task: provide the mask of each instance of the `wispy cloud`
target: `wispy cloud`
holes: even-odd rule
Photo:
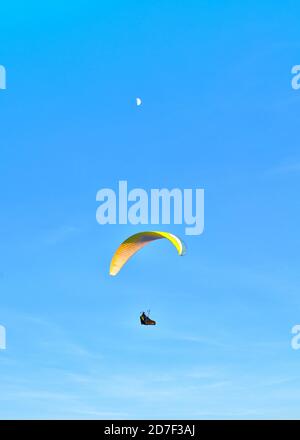
[[[259,418],[267,414],[263,408],[256,410],[252,409],[268,400],[268,396],[281,396],[286,399],[296,400],[299,383],[297,377],[293,376],[294,380],[284,373],[272,376],[261,373],[258,381],[257,371],[240,373],[235,366],[226,366],[223,361],[210,364],[200,362],[196,364],[170,362],[166,364],[158,364],[153,359],[148,363],[131,362],[129,370],[128,363],[115,365],[111,359],[75,340],[58,324],[48,319],[25,315],[22,323],[32,324],[36,337],[31,343],[34,347],[34,356],[27,357],[25,352],[14,363],[6,366],[6,374],[1,375],[1,385],[0,406],[2,414],[8,417],[12,414],[27,418],[34,413],[36,418],[123,419],[152,417],[181,418],[235,418]],[[203,341],[202,336],[180,333],[174,336],[176,340],[198,344],[209,343],[213,348],[215,341]],[[20,369],[22,363],[22,376],[13,374]],[[11,413],[10,407],[15,407]],[[295,385],[295,392],[291,391]]]
[[[233,347],[229,344],[224,342],[219,339],[210,338],[203,336],[199,335],[183,334],[179,334],[174,337],[178,340],[194,343],[199,344],[209,345],[221,348],[231,348]]]
[[[44,236],[44,240],[45,244],[51,245],[55,245],[59,243],[63,242],[67,240],[76,234],[80,232],[80,228],[73,226],[62,226],[46,231]]]
[[[266,173],[268,175],[276,175],[295,174],[300,173],[300,160],[296,161],[292,162],[292,161],[284,163],[269,169]]]

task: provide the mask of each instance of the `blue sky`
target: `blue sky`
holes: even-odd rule
[[[1,296],[0,323],[7,329],[7,349],[0,351],[0,418],[298,418],[300,403],[299,352],[291,350],[291,329],[300,320],[299,223],[299,183],[300,175],[299,130],[300,92],[291,89],[291,67],[300,63],[299,18],[300,6],[290,0],[281,5],[270,1],[129,1],[68,2],[3,2],[0,17],[0,63],[7,68],[7,90],[0,92],[0,288]],[[96,192],[103,187],[116,188],[119,180],[127,179],[130,188],[205,188],[205,233],[199,237],[184,236],[184,226],[170,226],[169,230],[183,237],[189,250],[185,258],[178,258],[169,243],[158,242],[143,250],[116,278],[109,278],[108,269],[113,251],[124,238],[142,228],[129,225],[100,226],[96,221]],[[138,322],[139,311],[150,308],[157,327],[142,328]],[[134,105],[137,95],[143,99],[142,107]]]

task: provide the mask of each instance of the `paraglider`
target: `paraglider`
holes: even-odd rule
[[[186,251],[185,245],[180,238],[170,233],[158,231],[148,231],[135,234],[129,237],[124,241],[120,245],[114,254],[111,261],[109,274],[112,276],[116,276],[131,257],[135,255],[138,251],[148,244],[154,241],[161,239],[166,239],[171,242],[177,251],[180,256],[184,255]],[[149,312],[147,316],[143,311],[140,317],[141,325],[156,325],[156,321],[149,318]]]
[[[156,325],[156,321],[153,320],[149,318],[150,317],[146,315],[145,312],[142,312],[141,317],[140,315],[140,319],[141,325]],[[149,316],[149,311],[148,314]]]

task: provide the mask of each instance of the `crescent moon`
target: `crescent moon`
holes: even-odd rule
[[[142,100],[140,98],[136,98],[136,105],[139,106],[142,104]]]

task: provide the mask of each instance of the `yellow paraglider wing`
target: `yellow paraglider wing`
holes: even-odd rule
[[[184,255],[185,251],[185,246],[183,242],[176,236],[172,234],[166,232],[154,231],[148,231],[135,234],[126,239],[118,248],[113,256],[110,266],[110,275],[114,276],[118,274],[118,273],[128,260],[138,251],[151,242],[160,239],[166,238],[174,245],[178,252],[180,256]]]

